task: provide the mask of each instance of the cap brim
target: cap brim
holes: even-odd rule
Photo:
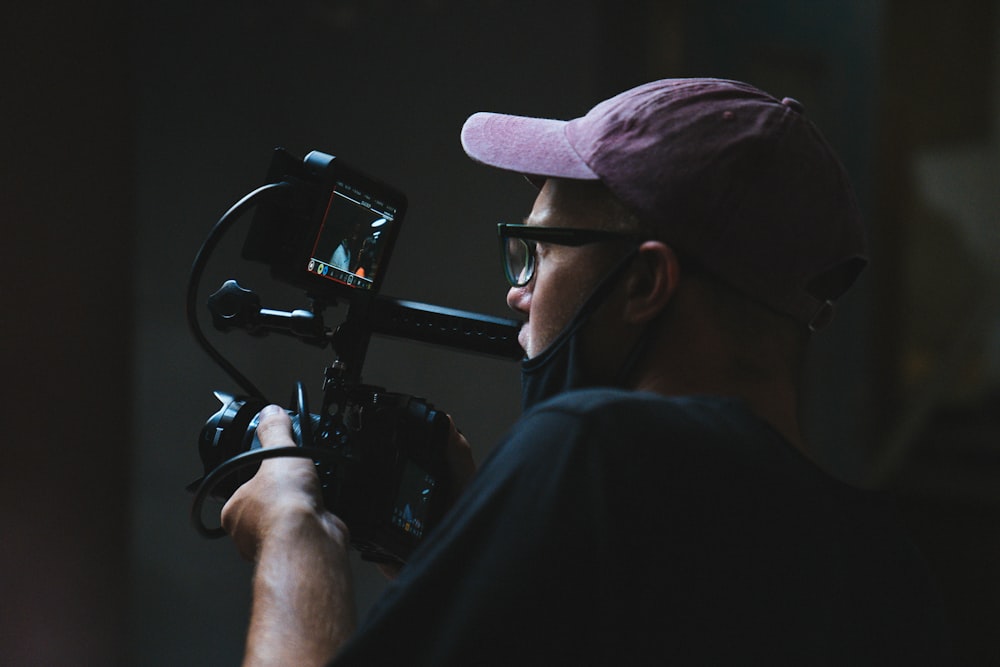
[[[490,166],[523,174],[534,180],[538,177],[552,177],[585,180],[600,179],[580,157],[567,140],[565,128],[569,121],[534,118],[481,112],[473,115],[464,124],[461,135],[462,147],[472,159]]]

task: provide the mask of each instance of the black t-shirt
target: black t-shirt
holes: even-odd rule
[[[817,468],[737,400],[706,397],[677,398],[614,390],[586,390],[566,393],[525,414],[493,452],[453,510],[386,591],[337,660],[335,665],[479,665],[758,664],[835,665],[942,664],[946,657],[939,606],[921,557],[896,525],[883,497],[838,482]]]

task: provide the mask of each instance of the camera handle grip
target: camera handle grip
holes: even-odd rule
[[[518,342],[517,335],[521,325],[519,321],[492,317],[478,313],[447,308],[434,305],[379,296],[374,299],[371,322],[373,333],[408,339],[518,361],[525,356]]]
[[[242,329],[253,336],[263,336],[270,332],[284,333],[295,336],[307,342],[322,347],[329,343],[330,333],[326,328],[322,318],[318,313],[302,309],[297,309],[290,312],[261,308],[259,296],[251,290],[244,288],[235,280],[229,279],[220,288],[208,298],[208,308],[211,314],[214,328],[222,332],[228,332],[234,329]]]

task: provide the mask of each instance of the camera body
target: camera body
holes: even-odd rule
[[[289,410],[295,436],[318,453],[314,462],[321,484],[325,507],[348,524],[352,544],[366,560],[403,563],[444,514],[452,498],[443,452],[450,426],[446,416],[421,399],[363,384],[337,394],[343,405],[332,414],[319,415]],[[261,448],[256,432],[259,413],[266,401],[215,393],[223,405],[204,425],[199,438],[199,453],[207,473],[241,453]],[[256,468],[245,467],[216,484],[212,496],[223,501],[256,472]],[[303,429],[303,414],[310,423]]]

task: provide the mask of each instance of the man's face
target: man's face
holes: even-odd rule
[[[621,255],[620,247],[617,251],[602,243],[573,247],[538,242],[536,250],[536,261],[533,278],[526,286],[510,288],[507,297],[508,306],[528,318],[519,335],[519,342],[529,358],[538,355],[556,338],[580,306]],[[604,229],[613,210],[607,194],[596,184],[552,178],[546,180],[525,223],[534,226]]]

